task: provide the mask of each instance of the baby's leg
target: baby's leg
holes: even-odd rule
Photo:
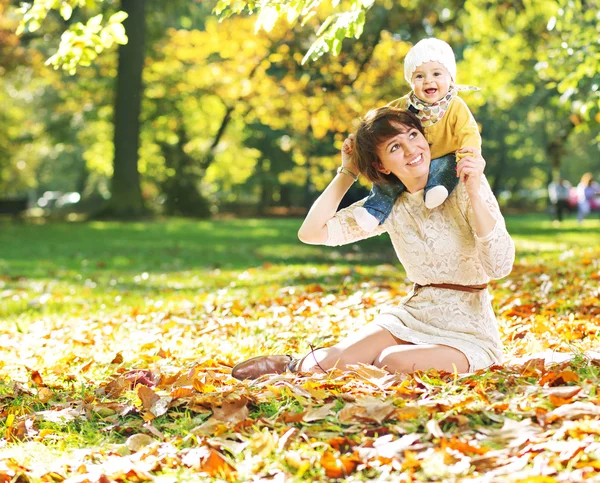
[[[354,214],[356,220],[360,227],[367,232],[371,232],[381,224],[383,224],[389,215],[397,198],[405,189],[404,185],[399,182],[396,184],[374,184],[370,193],[363,206],[355,209]]]
[[[432,209],[442,204],[457,185],[459,180],[456,171],[456,155],[452,153],[436,159],[431,160],[428,181],[425,187],[425,204],[427,208]]]

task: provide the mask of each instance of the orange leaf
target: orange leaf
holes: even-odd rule
[[[473,454],[482,455],[488,452],[489,448],[473,446],[467,442],[461,441],[454,437],[451,440],[442,442],[442,447],[448,447],[452,449],[457,450],[466,455]]]
[[[31,373],[31,381],[38,385],[44,385],[43,379],[42,378],[40,374],[37,370],[32,370]]]
[[[124,359],[122,355],[120,351],[119,353],[117,353],[111,362],[111,364],[121,364],[124,360]]]
[[[211,449],[208,457],[201,466],[201,470],[207,473],[212,476],[217,476],[222,474],[229,475],[234,472],[234,468],[226,461],[222,455],[215,450]]]
[[[322,456],[320,462],[321,466],[325,469],[326,475],[330,478],[341,478],[348,475],[354,471],[359,461],[354,455],[346,456],[336,457],[330,452],[326,451]]]
[[[189,387],[179,387],[171,392],[170,395],[173,399],[176,399],[188,397],[193,395],[194,393],[193,389]]]

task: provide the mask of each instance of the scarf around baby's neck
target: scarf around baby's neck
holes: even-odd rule
[[[408,109],[418,117],[424,127],[430,127],[442,119],[448,108],[450,103],[456,96],[459,91],[468,90],[480,90],[476,87],[468,86],[459,86],[451,85],[446,95],[441,99],[433,103],[427,103],[418,98],[414,93],[412,90],[408,98]]]

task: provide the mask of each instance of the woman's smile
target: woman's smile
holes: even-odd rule
[[[407,166],[416,166],[422,164],[423,160],[423,158],[422,154],[420,154],[412,160],[407,163]]]

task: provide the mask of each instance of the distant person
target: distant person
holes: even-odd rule
[[[452,48],[444,41],[434,38],[427,38],[420,41],[409,50],[404,61],[404,78],[413,88],[408,94],[390,103],[390,106],[410,111],[418,117],[425,131],[425,136],[431,147],[431,162],[429,178],[423,194],[426,208],[433,209],[442,204],[457,185],[456,163],[470,154],[460,150],[469,147],[481,151],[481,138],[477,124],[467,105],[458,95],[459,91],[477,89],[456,84],[456,62]],[[399,179],[392,183],[375,182],[370,194],[362,206],[355,208],[354,215],[358,224],[367,232],[371,232],[384,223],[391,212],[396,199],[407,189]]]
[[[553,208],[553,212],[556,218],[555,221],[559,223],[563,221],[563,213],[569,209],[569,199],[571,187],[570,182],[560,177],[555,181],[551,182],[548,187],[548,193],[550,202]]]
[[[586,216],[590,213],[594,199],[598,195],[600,195],[600,189],[594,181],[592,173],[588,172],[583,175],[577,187],[578,213],[578,222],[581,224]]]

